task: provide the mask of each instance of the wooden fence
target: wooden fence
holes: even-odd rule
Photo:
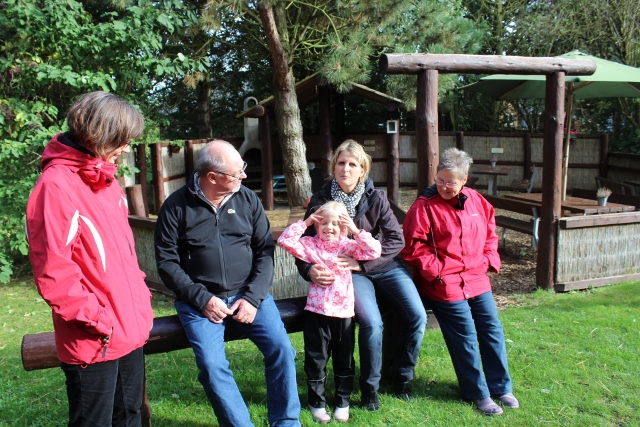
[[[536,166],[534,189],[541,188],[544,171],[542,164],[542,134],[516,133],[440,132],[440,151],[454,146],[469,153],[474,160],[471,170],[472,176],[475,166],[488,164],[494,156],[499,164],[513,166],[510,176],[498,177],[498,188],[507,188],[514,179],[527,178],[532,165]],[[148,147],[138,146],[123,162],[136,165],[141,172],[135,177],[121,179],[121,185],[126,186],[138,183],[142,185],[146,201],[151,200],[153,205],[147,212],[155,213],[156,209],[168,195],[186,183],[188,176],[193,169],[194,161],[206,140],[188,140],[152,144]],[[640,156],[608,152],[608,135],[578,135],[571,142],[567,188],[596,189],[595,176],[602,176],[617,180],[640,180]],[[373,162],[370,174],[377,186],[387,186],[388,147],[386,134],[376,133],[360,133],[345,136],[360,142],[372,157]],[[417,152],[415,132],[402,132],[400,136],[400,186],[415,186],[417,181]],[[321,164],[321,151],[320,136],[306,135],[307,159],[319,168]],[[278,142],[273,142],[274,169],[276,174],[282,173],[282,158]],[[150,151],[153,185],[147,185],[146,178],[146,152]],[[485,188],[487,184],[487,177],[481,175],[476,187]],[[242,143],[242,138],[229,138],[236,147]],[[502,149],[502,154],[492,154],[492,148]]]
[[[612,180],[620,182],[631,181],[640,181],[640,155],[638,154],[621,153],[615,152],[609,152],[607,156],[607,173],[605,177]]]
[[[145,218],[130,216],[129,223],[133,231],[137,255],[140,269],[146,273],[146,281],[148,286],[153,289],[170,294],[173,294],[163,283],[158,273],[155,259],[154,238],[155,218]],[[282,299],[306,296],[308,291],[308,283],[298,273],[294,257],[276,245],[274,256],[275,267],[273,285],[271,292],[274,299]],[[284,229],[273,228],[272,233],[275,242]]]

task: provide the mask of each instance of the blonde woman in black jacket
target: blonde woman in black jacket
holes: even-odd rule
[[[305,218],[327,201],[332,200],[343,202],[358,228],[369,232],[381,242],[382,254],[380,258],[370,261],[357,261],[342,255],[342,267],[351,269],[353,274],[356,319],[359,324],[359,340],[361,371],[360,382],[362,396],[361,405],[369,411],[379,410],[378,390],[380,381],[382,358],[382,323],[380,304],[384,304],[401,316],[403,327],[391,370],[396,397],[409,401],[412,395],[409,383],[413,378],[426,325],[426,314],[412,279],[399,262],[399,254],[404,246],[402,231],[383,191],[375,189],[372,180],[367,177],[371,167],[371,159],[360,144],[353,140],[346,140],[335,151],[331,167],[334,178],[328,182],[311,198]],[[333,273],[319,264],[310,264],[297,260],[298,271],[307,281],[327,285],[333,283]],[[306,234],[314,234],[316,230],[310,229]]]

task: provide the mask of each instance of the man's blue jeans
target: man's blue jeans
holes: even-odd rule
[[[352,274],[353,279],[355,298],[355,310],[356,318],[360,326],[359,333],[359,341],[361,372],[360,381],[362,395],[370,395],[378,391],[381,373],[382,357],[382,340],[383,324],[378,301],[383,302],[401,317],[403,329],[400,339],[401,345],[397,346],[390,372],[396,382],[406,382],[413,379],[427,320],[425,310],[414,283],[404,268],[399,267],[387,272],[371,275]]]
[[[280,317],[279,312],[271,295],[268,295],[259,307],[254,321],[250,324],[242,324],[228,317],[220,324],[213,323],[203,316],[201,312],[184,302],[176,301],[175,305],[178,315],[193,349],[197,365],[200,371],[198,378],[205,390],[221,427],[239,427],[252,426],[249,412],[237,386],[225,355],[224,332],[229,322],[256,345],[264,356],[267,397],[268,420],[271,426],[299,426],[300,405],[296,380],[295,353]],[[240,295],[222,299],[229,308]]]
[[[453,302],[440,302],[425,298],[425,304],[429,305],[438,321],[451,357],[463,398],[470,400],[486,398],[492,395],[500,396],[512,392],[512,383],[509,373],[503,328],[499,320],[492,292],[487,292],[474,298]]]

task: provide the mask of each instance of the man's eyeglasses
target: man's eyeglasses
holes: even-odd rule
[[[450,182],[445,182],[441,180],[436,180],[436,184],[437,186],[450,188],[452,189],[458,187],[459,185],[458,183]]]
[[[239,180],[242,174],[243,174],[247,167],[247,162],[243,162],[242,170],[241,171],[237,176],[223,172],[217,171],[213,171],[213,172],[224,175],[228,176],[235,179],[235,180]]]

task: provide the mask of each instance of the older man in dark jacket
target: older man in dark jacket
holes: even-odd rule
[[[274,267],[273,255],[274,245],[268,220],[257,195],[241,185],[246,164],[232,145],[225,141],[215,140],[206,145],[199,155],[194,175],[188,184],[172,194],[164,203],[158,217],[155,234],[156,256],[159,273],[163,281],[177,296],[176,309],[193,349],[200,372],[199,377],[221,426],[252,426],[249,413],[232,375],[224,351],[224,330],[230,322],[242,333],[255,343],[264,356],[269,423],[274,426],[299,426],[300,403],[298,398],[294,358],[295,352],[290,342],[274,301],[269,292],[272,283]]]

